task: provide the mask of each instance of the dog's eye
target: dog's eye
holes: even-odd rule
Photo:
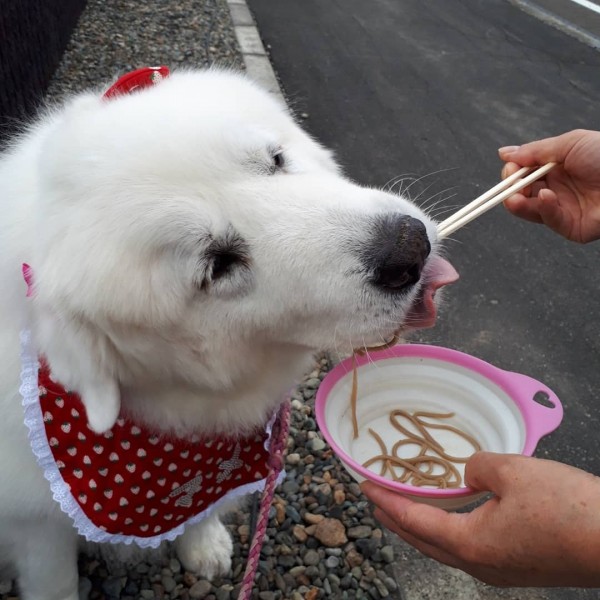
[[[213,254],[211,273],[211,280],[216,281],[229,273],[235,265],[241,262],[241,257],[237,254],[233,252],[223,251]]]
[[[282,150],[279,150],[274,153],[272,157],[273,165],[273,171],[275,171],[281,169],[285,166],[285,161],[284,157],[283,152]]]

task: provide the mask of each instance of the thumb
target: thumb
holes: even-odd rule
[[[513,162],[523,166],[530,166],[541,165],[551,162],[563,163],[566,157],[576,143],[581,137],[581,132],[573,131],[558,136],[536,141],[519,146],[509,146],[498,149],[499,157],[506,162]]]
[[[501,497],[509,485],[514,482],[514,478],[518,478],[519,468],[514,464],[524,458],[519,455],[494,453],[492,452],[476,452],[468,461],[465,466],[465,482],[467,486],[479,491],[489,491]]]

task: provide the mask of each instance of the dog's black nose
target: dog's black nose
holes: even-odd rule
[[[365,254],[367,261],[367,267],[372,274],[371,281],[376,286],[391,292],[402,292],[419,281],[423,267],[431,249],[425,226],[420,220],[406,215],[390,215],[379,219],[375,225],[369,249]]]

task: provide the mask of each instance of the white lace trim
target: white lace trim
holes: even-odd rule
[[[186,526],[197,523],[209,516],[227,502],[239,497],[263,490],[266,483],[266,478],[258,481],[249,483],[233,489],[208,508],[168,531],[155,536],[147,537],[107,533],[96,526],[87,516],[71,493],[69,487],[63,479],[55,461],[47,439],[39,397],[38,378],[39,362],[32,348],[30,331],[24,329],[21,333],[21,359],[22,363],[20,392],[23,400],[25,418],[30,444],[37,461],[49,483],[54,500],[58,502],[61,508],[73,521],[78,533],[89,541],[131,544],[134,543],[143,548],[155,548],[164,541],[172,541],[184,532]],[[267,437],[263,446],[268,450],[270,446],[272,427],[277,415],[273,415],[266,427]],[[282,470],[278,477],[278,485],[284,479],[286,471]]]

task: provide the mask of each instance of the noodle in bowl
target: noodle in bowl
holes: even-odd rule
[[[486,451],[532,455],[540,439],[557,428],[563,417],[562,405],[554,392],[541,383],[525,375],[505,371],[472,356],[446,348],[413,344],[396,346],[345,360],[334,368],[322,382],[316,396],[316,418],[323,435],[350,474],[359,482],[367,479],[414,500],[453,510],[467,505],[486,495],[463,485],[465,461],[453,463],[453,468],[460,472],[460,486],[443,489],[430,485],[412,485],[392,478],[390,469],[382,476],[384,462],[371,460],[382,453],[382,443],[390,450],[402,436],[390,416],[395,410],[407,414],[444,414],[443,426],[428,431],[449,456],[467,457],[475,451],[468,438],[476,440],[481,449]],[[356,417],[358,424],[358,437],[354,435],[351,403],[353,371],[353,361],[356,361],[357,385]],[[405,444],[397,452],[400,457],[417,456],[415,445]],[[426,466],[430,474],[442,466]],[[428,422],[440,423],[429,417]],[[545,403],[537,402],[541,395]]]

